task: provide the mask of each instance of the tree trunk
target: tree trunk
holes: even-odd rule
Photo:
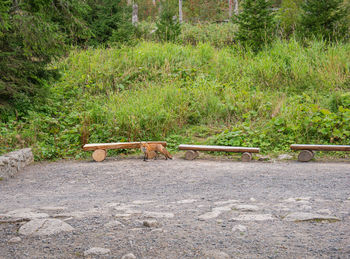
[[[238,0],[234,0],[235,3],[234,10],[235,15],[238,15]]]
[[[232,14],[232,0],[228,0],[229,4],[229,17],[231,20]]]
[[[182,23],[183,22],[183,18],[182,5],[182,0],[179,0],[179,22]]]
[[[137,4],[133,4],[132,19],[132,24],[135,25],[138,23],[138,6]]]

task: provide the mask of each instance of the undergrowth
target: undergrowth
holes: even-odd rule
[[[304,46],[294,40],[275,42],[272,47],[255,54],[237,47],[217,49],[209,44],[199,43],[197,46],[143,42],[134,47],[102,49],[73,50],[68,57],[52,66],[61,70],[61,79],[50,87],[50,97],[45,105],[39,105],[24,118],[10,118],[0,124],[0,154],[25,146],[33,147],[36,159],[77,158],[88,156],[80,149],[84,143],[150,140],[167,140],[171,150],[175,150],[179,143],[259,146],[263,153],[287,151],[290,143],[348,144],[350,133],[350,44],[327,45],[323,42],[313,41]]]

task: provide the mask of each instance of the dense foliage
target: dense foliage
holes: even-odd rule
[[[274,38],[274,31],[273,18],[272,5],[269,0],[244,0],[242,3],[242,11],[236,16],[234,20],[238,25],[238,29],[235,36],[236,40],[245,46],[251,48],[255,51],[260,50],[263,46],[272,42]]]
[[[320,37],[325,40],[333,41],[346,38],[349,38],[349,28],[350,24],[347,18],[350,10],[347,6],[345,6],[343,0],[305,0],[301,6],[301,11],[300,25],[299,29],[303,37],[309,37],[313,35]]]
[[[90,40],[90,44],[97,45],[101,43],[119,42],[123,42],[125,43],[130,42],[134,35],[135,27],[131,23],[131,8],[125,5],[123,5],[121,0],[88,0],[88,4],[90,7],[90,11],[85,18],[91,30],[93,35]]]
[[[176,14],[171,7],[167,2],[168,1],[162,1],[161,10],[160,16],[156,24],[156,34],[158,39],[162,41],[170,41],[174,42],[177,38],[181,32],[181,26],[176,17]]]
[[[208,44],[200,44],[194,47],[165,43],[142,43],[134,47],[79,50],[72,51],[68,58],[54,65],[63,71],[62,78],[50,88],[50,97],[46,105],[35,111],[21,121],[14,120],[0,125],[0,153],[23,146],[30,146],[34,148],[36,159],[47,159],[90,156],[81,150],[81,145],[88,142],[110,142],[166,139],[170,147],[174,149],[179,142],[253,146],[260,146],[263,152],[276,152],[289,150],[289,144],[293,142],[347,144],[350,136],[349,124],[350,120],[350,44],[346,44],[330,46],[323,42],[310,42],[307,48],[295,40],[274,42],[270,49],[265,49],[257,54],[247,52],[240,48],[225,48],[218,50]]]
[[[0,25],[0,119],[5,119],[13,106],[17,109],[17,115],[23,113],[30,107],[32,102],[45,94],[46,80],[55,75],[55,69],[47,69],[46,65],[50,63],[53,58],[59,57],[63,53],[67,42],[75,42],[87,36],[84,25],[80,20],[75,18],[79,17],[87,10],[87,6],[82,4],[77,0],[55,1],[28,1],[22,0],[18,1],[2,1],[0,5],[1,18]]]

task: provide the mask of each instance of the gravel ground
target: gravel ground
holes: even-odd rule
[[[133,158],[111,158],[101,163],[86,161],[68,161],[49,163],[35,163],[8,181],[0,181],[0,258],[123,258],[230,258],[350,258],[350,163],[319,163],[278,162],[274,163],[197,160],[187,161],[180,159],[143,162],[141,157]],[[52,234],[40,234],[46,223],[41,225],[33,234],[23,234],[23,228],[30,222],[35,223],[35,218],[54,219],[67,223],[74,229]],[[102,250],[89,248],[106,248]],[[134,255],[123,256],[130,253]]]

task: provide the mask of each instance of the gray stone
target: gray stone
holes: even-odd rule
[[[69,232],[75,229],[68,224],[63,221],[56,219],[34,219],[26,223],[19,229],[19,233],[23,235],[29,235],[38,236],[51,235],[56,234],[62,232]]]
[[[247,231],[247,227],[243,225],[237,225],[233,227],[232,230],[234,232],[246,232]]]
[[[105,224],[104,226],[108,228],[115,228],[124,227],[124,226],[120,221],[116,220],[112,221],[111,221]]]
[[[33,162],[34,160],[32,152],[30,148],[25,148],[27,149],[23,149],[8,153],[2,156],[0,156],[0,179],[7,179],[13,177],[18,172],[26,166]]]
[[[9,238],[8,243],[18,243],[22,241],[23,240],[19,237],[14,237],[10,239]]]
[[[49,215],[45,213],[42,213],[34,212],[33,209],[29,208],[21,208],[23,209],[19,209],[8,212],[5,214],[1,214],[0,216],[2,216],[15,219],[21,218],[24,219],[30,219],[45,218],[49,217]]]
[[[288,154],[282,154],[278,156],[277,159],[280,160],[289,160],[293,159],[293,156],[292,156]]]
[[[242,214],[244,215],[240,215],[237,217],[231,218],[230,221],[263,221],[274,220],[275,218],[270,214]]]
[[[188,204],[196,202],[198,200],[192,199],[187,199],[185,200],[181,200],[176,202],[176,203],[181,204]]]
[[[121,259],[136,259],[136,257],[133,253],[130,253],[123,255]]]
[[[227,253],[217,250],[208,250],[210,251],[205,251],[204,253],[205,259],[229,259],[230,257]]]
[[[158,227],[160,224],[156,221],[158,220],[147,219],[149,220],[144,220],[143,222],[143,226],[153,228]]]
[[[307,205],[304,205],[300,206],[300,209],[304,211],[308,211],[312,210],[312,207]]]
[[[84,252],[84,256],[95,255],[105,255],[110,253],[111,252],[110,249],[98,247],[93,247],[85,251]]]
[[[316,212],[316,213],[324,215],[330,215],[333,213],[328,209],[321,209]]]
[[[284,219],[284,220],[289,221],[299,222],[306,221],[340,221],[340,219],[336,217],[331,216],[327,216],[319,214],[314,213],[298,212],[293,212],[295,213],[288,214]]]
[[[234,207],[237,211],[238,210],[246,212],[252,212],[257,211],[259,210],[258,206],[254,205],[237,205]]]
[[[145,211],[144,210],[143,215],[147,217],[162,218],[173,218],[174,216],[174,214],[173,213],[165,212],[155,212]]]

